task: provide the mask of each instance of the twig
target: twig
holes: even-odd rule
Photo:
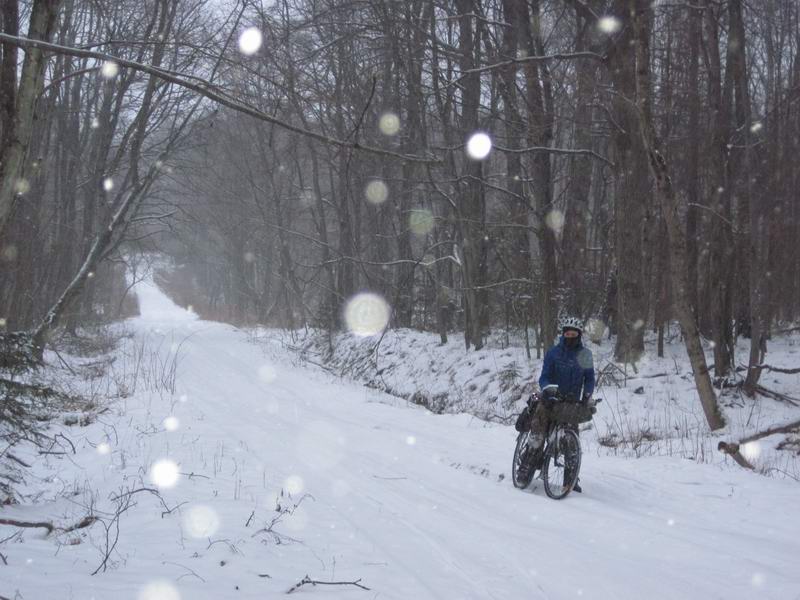
[[[167,561],[162,561],[162,565],[172,565],[180,567],[188,571],[190,573],[186,573],[177,578],[178,580],[189,575],[193,575],[199,579],[205,584],[206,580],[195,572],[195,571],[190,568],[185,566],[178,563]]]
[[[166,515],[170,514],[175,510],[188,503],[188,501],[184,501],[171,508],[167,507],[166,510],[162,511],[161,516],[162,518]]]
[[[9,452],[7,452],[6,455],[8,458],[16,462],[24,467],[29,468],[31,467],[31,465],[25,462]]]
[[[76,376],[77,374],[65,360],[55,348],[51,348],[56,355],[59,359],[63,366],[67,368],[72,374]]]
[[[123,493],[113,496],[109,498],[113,503],[121,499],[132,496],[140,492],[149,492],[155,495],[160,497],[160,494],[157,489],[145,487],[127,491]]]
[[[765,469],[764,474],[777,471],[778,472],[798,482],[800,482],[800,478],[799,478],[784,470],[776,467]]]
[[[484,72],[532,62],[536,63],[557,60],[590,59],[602,62],[606,60],[605,56],[593,52],[583,51],[582,52],[566,53],[556,53],[548,55],[534,55],[511,59],[494,64],[462,71],[459,77],[445,84],[445,87],[456,85],[468,75],[479,74]]]
[[[73,454],[76,454],[76,449],[74,445],[68,437],[61,433],[57,433],[54,437],[54,443],[60,437],[64,439],[70,445]]]
[[[16,537],[20,536],[22,532],[21,531],[17,531],[11,535],[1,540],[0,539],[0,544],[2,544],[11,540]]]
[[[596,152],[586,149],[571,149],[542,146],[537,146],[515,149],[495,145],[494,147],[499,151],[515,154],[540,153],[546,153],[563,155],[586,156],[594,158],[606,164],[611,167],[615,167],[614,163]]]
[[[307,574],[302,580],[290,588],[286,593],[289,595],[304,585],[309,584],[313,586],[320,585],[351,585],[368,591],[371,589],[359,583],[361,579],[350,582],[343,581],[337,582],[329,582],[312,580]]]

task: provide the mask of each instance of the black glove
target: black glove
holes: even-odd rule
[[[584,393],[582,397],[582,402],[588,405],[589,405],[593,404],[591,394],[589,393]]]
[[[543,391],[542,395],[543,399],[550,401],[555,401],[558,397],[558,387],[546,387]]]

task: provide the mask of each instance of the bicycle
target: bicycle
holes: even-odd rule
[[[548,408],[549,413],[549,422],[544,445],[540,450],[530,446],[532,435],[529,422],[518,435],[512,465],[512,482],[516,488],[525,489],[530,485],[537,470],[540,471],[539,477],[543,480],[546,494],[553,499],[562,499],[570,493],[577,482],[580,470],[582,453],[578,432],[578,423],[590,421],[596,410],[594,405],[602,400],[600,398],[590,403],[577,402],[573,400],[562,399],[553,402]],[[536,402],[543,402],[535,393],[528,401],[529,416],[533,414]]]

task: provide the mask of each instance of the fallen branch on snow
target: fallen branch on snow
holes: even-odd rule
[[[289,595],[304,585],[311,584],[312,586],[321,585],[351,585],[368,591],[371,589],[359,583],[361,579],[350,582],[341,581],[339,582],[330,582],[311,580],[307,574],[302,580],[290,588],[286,593]]]
[[[98,520],[98,517],[90,515],[85,517],[80,521],[74,525],[64,528],[55,526],[52,522],[33,522],[21,521],[13,519],[0,519],[0,525],[6,525],[24,528],[42,528],[47,530],[47,536],[56,531],[67,533],[90,526]]]
[[[741,466],[754,471],[754,466],[741,454],[740,447],[748,443],[779,433],[792,433],[800,431],[800,420],[786,424],[774,426],[746,437],[735,443],[729,443],[722,441],[718,443],[718,450],[729,455]]]
[[[785,374],[796,374],[800,373],[800,368],[790,368],[774,367],[770,365],[764,364],[753,366],[754,369],[764,369],[771,372],[775,372]]]
[[[755,388],[756,392],[762,395],[778,401],[783,401],[793,405],[794,406],[798,406],[798,399],[792,397],[782,393],[775,391],[769,389],[758,383]]]

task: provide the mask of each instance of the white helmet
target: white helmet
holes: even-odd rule
[[[562,333],[564,329],[569,328],[577,330],[582,334],[584,330],[584,326],[582,321],[578,317],[570,316],[562,316],[559,320],[559,329]]]

